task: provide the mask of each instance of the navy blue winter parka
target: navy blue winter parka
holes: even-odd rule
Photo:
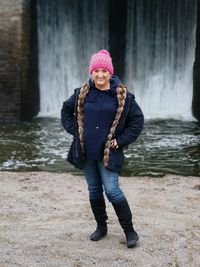
[[[120,173],[121,172],[124,160],[124,154],[123,149],[136,140],[141,133],[143,128],[144,121],[144,117],[142,112],[139,106],[135,100],[135,95],[128,91],[123,111],[120,119],[115,131],[113,138],[117,140],[118,148],[110,150],[108,165],[106,168]],[[62,125],[66,131],[74,137],[73,141],[71,145],[68,153],[67,160],[71,163],[77,168],[83,169],[84,154],[82,155],[78,133],[77,116],[77,102],[80,91],[81,88],[76,88],[73,95],[67,100],[63,104],[61,112],[61,121]]]

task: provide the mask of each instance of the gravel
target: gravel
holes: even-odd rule
[[[120,177],[120,184],[128,200],[133,213],[134,226],[140,236],[140,241],[136,247],[127,250],[123,233],[121,229],[111,204],[106,199],[108,216],[108,235],[103,239],[97,242],[90,241],[89,236],[96,226],[89,206],[87,188],[84,177],[72,175],[68,173],[33,172],[0,172],[0,267],[26,266],[31,267],[46,266],[50,267],[91,266],[123,267],[127,266],[144,267],[163,267],[167,266],[186,267],[200,267],[200,177],[185,177],[170,175],[161,178],[139,177]]]

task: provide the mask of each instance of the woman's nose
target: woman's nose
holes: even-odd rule
[[[98,73],[98,77],[101,77],[99,78],[103,77],[103,73],[99,72],[101,73]]]

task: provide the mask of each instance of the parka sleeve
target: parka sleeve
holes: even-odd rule
[[[70,98],[63,102],[63,105],[61,111],[61,123],[65,130],[70,134],[75,135],[75,125],[74,115],[75,117],[74,110],[76,98],[76,94],[74,91],[74,94],[70,96]]]
[[[137,139],[141,133],[143,129],[144,123],[144,117],[143,113],[141,109],[133,97],[129,110],[129,111],[126,118],[124,130],[122,132],[116,139],[117,143],[120,149],[121,148],[126,147]]]

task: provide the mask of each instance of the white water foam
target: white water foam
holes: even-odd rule
[[[165,118],[192,120],[191,107],[193,82],[192,73],[195,51],[195,35],[197,0],[172,0],[168,1],[148,0],[128,0],[127,35],[126,60],[124,81],[132,92],[136,93],[136,99],[142,108],[146,119]],[[73,89],[80,86],[89,77],[87,72],[91,54],[103,48],[108,49],[108,1],[102,0],[100,6],[98,1],[80,0],[68,1],[61,0],[51,1],[38,1],[38,26],[40,93],[40,111],[39,116],[59,117],[62,103],[69,95],[73,93]]]
[[[168,1],[157,1],[153,0],[149,1],[142,0],[138,1],[130,0],[128,2],[127,40],[126,59],[126,78],[128,86],[134,89],[137,99],[143,110],[146,119],[156,118],[183,119],[189,120],[193,119],[191,111],[191,107],[193,86],[192,73],[195,54],[195,38],[197,0],[185,1],[180,0]]]
[[[101,1],[100,6],[98,1],[81,1],[77,0],[71,1],[52,1],[38,1],[38,29],[39,51],[40,100],[40,111],[39,116],[44,116],[59,117],[62,103],[69,95],[73,93],[73,89],[79,86],[88,79],[88,68],[91,55],[100,49],[108,48],[108,29],[107,16],[108,5],[107,1]]]

